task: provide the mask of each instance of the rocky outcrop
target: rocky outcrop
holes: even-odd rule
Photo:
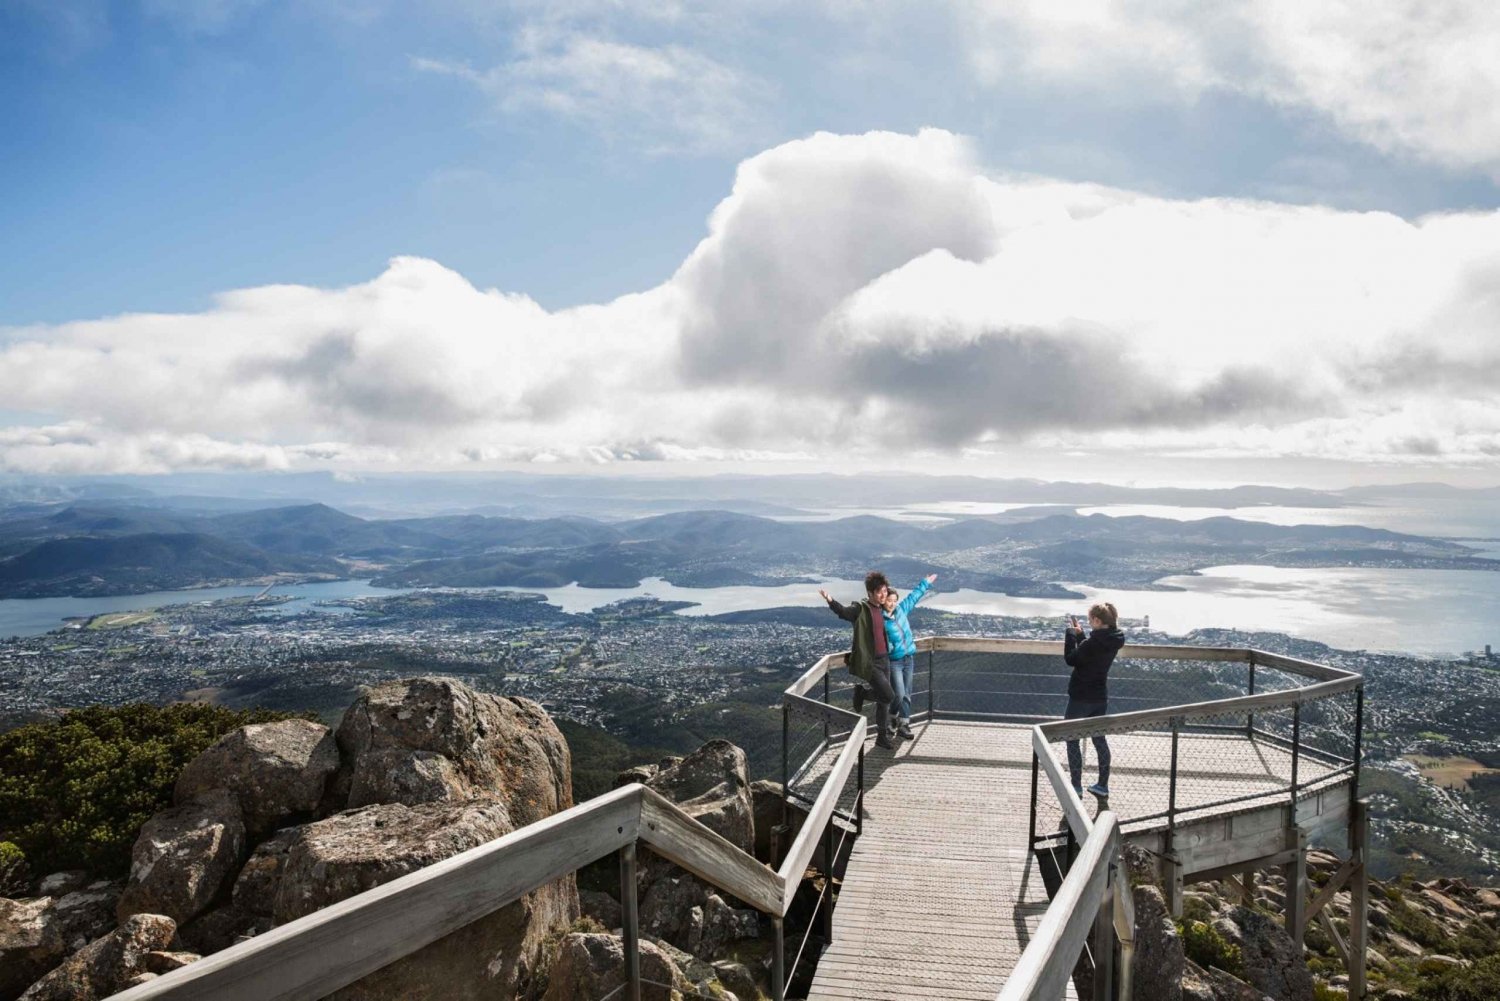
[[[241,900],[246,907],[263,906],[268,895],[271,914],[277,924],[285,923],[506,834],[513,828],[503,805],[496,803],[467,804],[432,803],[411,807],[400,804],[379,804],[345,812],[294,830],[275,873],[264,878],[261,901]]]
[[[139,975],[150,972],[148,956],[153,953],[171,950],[177,928],[170,917],[151,914],[137,914],[125,920],[118,929],[82,949],[34,984],[22,995],[23,1001],[93,1001],[107,997],[124,989]]]
[[[236,873],[245,855],[245,831],[237,799],[224,789],[203,792],[199,799],[157,814],[144,825],[134,847],[129,881],[116,908],[120,921],[142,913],[165,914],[176,922],[186,922],[209,907],[225,884]]]
[[[1146,884],[1134,887],[1132,893],[1136,919],[1134,969],[1134,988],[1136,996],[1161,1001],[1177,1001],[1184,996],[1183,985],[1185,958],[1181,937],[1167,907],[1162,890],[1156,885]]]
[[[700,880],[650,852],[643,852],[637,880],[642,932],[705,959],[713,959],[728,943],[759,934],[759,915],[754,911],[731,903]],[[644,784],[678,804],[686,813],[746,852],[753,852],[757,835],[744,751],[727,741],[714,739],[684,758],[664,760],[660,765],[633,769],[621,774],[617,785],[644,777]]]
[[[180,807],[216,790],[225,790],[237,800],[245,827],[253,834],[262,834],[290,821],[310,818],[318,808],[327,782],[338,766],[339,760],[333,733],[325,726],[308,720],[294,719],[244,726],[221,737],[185,767],[175,787],[174,802]]]
[[[1220,913],[1212,927],[1231,945],[1239,949],[1245,971],[1243,979],[1262,993],[1280,1001],[1313,1001],[1313,983],[1300,944],[1294,943],[1281,924],[1264,913],[1242,906],[1237,906]]]
[[[53,906],[68,950],[75,951],[111,931],[117,924],[117,905],[125,886],[124,880],[102,880],[88,883],[54,898]]]
[[[346,713],[336,735],[342,758],[340,786],[348,789],[346,807],[352,808],[375,803],[418,803],[446,801],[502,800],[507,804],[511,822],[518,828],[571,806],[570,755],[564,737],[540,706],[528,699],[480,694],[450,679],[420,678],[379,684],[354,703]]]
[[[572,933],[563,938],[552,966],[549,983],[543,1001],[570,1001],[587,998],[603,998],[623,985],[626,977],[624,948],[619,936],[607,933]],[[642,980],[651,982],[643,985],[642,1001],[680,1001],[691,985],[663,949],[643,939],[640,943],[640,967]]]
[[[60,962],[64,955],[66,947],[63,932],[50,897],[20,900],[0,898],[0,999],[11,1001],[29,985]]]

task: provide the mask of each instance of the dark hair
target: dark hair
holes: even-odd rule
[[[1106,602],[1093,605],[1089,611],[1089,616],[1100,620],[1108,628],[1112,629],[1117,628],[1118,620],[1118,614],[1115,606],[1111,603]]]
[[[883,587],[889,587],[889,583],[886,577],[882,572],[876,571],[870,571],[865,578],[865,585],[867,594],[873,594]]]

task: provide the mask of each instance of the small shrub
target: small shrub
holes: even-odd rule
[[[16,845],[9,841],[0,841],[0,897],[12,898],[25,896],[30,889],[31,873],[25,853]]]
[[[142,704],[114,707],[98,706],[75,710],[57,721],[24,726],[0,735],[0,838],[15,843],[36,872],[81,868],[100,875],[122,875],[128,867],[131,848],[143,822],[170,803],[175,782],[185,765],[221,736],[243,725],[291,718],[292,714],[263,710],[235,711],[212,705],[182,703],[159,707]]]
[[[1348,1001],[1348,995],[1346,990],[1334,987],[1319,981],[1314,981],[1313,996],[1314,1001]]]
[[[1479,960],[1471,967],[1455,967],[1436,976],[1425,978],[1417,988],[1418,1001],[1493,1001],[1500,996],[1500,955],[1490,955]]]
[[[1475,920],[1470,922],[1460,931],[1457,942],[1459,955],[1471,959],[1478,959],[1500,953],[1500,931],[1481,921]]]
[[[1188,920],[1178,924],[1186,956],[1201,967],[1214,967],[1239,977],[1244,973],[1243,959],[1239,947],[1229,942],[1211,925],[1204,921]]]

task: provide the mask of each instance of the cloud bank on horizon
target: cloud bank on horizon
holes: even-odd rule
[[[901,453],[972,457],[1024,447],[1210,456],[1290,456],[1376,462],[1482,464],[1500,456],[1500,211],[1451,212],[1416,218],[1229,198],[1188,200],[987,170],[964,137],[931,128],[917,134],[812,135],[745,159],[701,242],[665,283],[605,303],[548,311],[522,292],[479,289],[437,261],[403,256],[369,282],[331,290],[285,284],[225,292],[203,313],[129,315],[44,326],[0,328],[0,395],[14,422],[0,429],[0,470],[33,473],[151,472],[190,468],[478,468],[523,462],[804,459]],[[1497,150],[1434,140],[1440,120],[1399,127],[1396,108],[1370,130],[1370,142],[1416,143],[1440,156],[1496,163]]]

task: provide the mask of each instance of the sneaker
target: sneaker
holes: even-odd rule
[[[907,740],[914,739],[914,734],[911,728],[908,720],[902,720],[898,728],[897,732],[900,737]]]
[[[1101,783],[1096,783],[1088,788],[1087,792],[1101,799],[1109,799],[1109,789]]]

